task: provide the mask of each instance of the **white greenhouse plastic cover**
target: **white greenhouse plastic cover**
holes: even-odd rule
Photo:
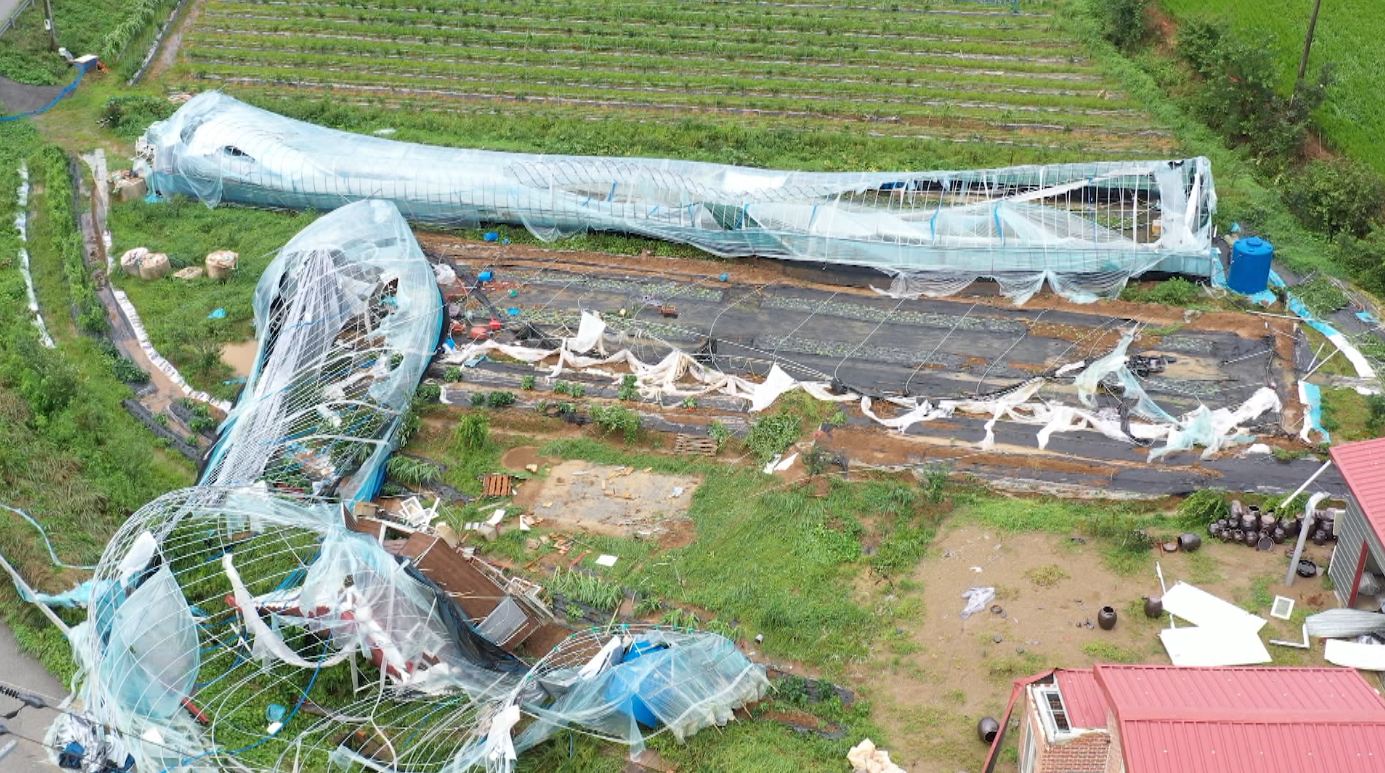
[[[259,279],[253,302],[259,348],[240,400],[226,419],[201,481],[209,485],[245,485],[264,480],[321,495],[336,494],[349,502],[374,496],[401,418],[440,338],[443,303],[432,269],[398,210],[389,202],[366,200],[345,206],[313,222],[284,246]]]
[[[668,159],[556,156],[435,147],[328,129],[255,108],[218,92],[204,92],[185,103],[172,117],[149,127],[141,143],[153,189],[161,195],[190,194],[212,207],[222,202],[325,211],[368,197],[391,201],[412,222],[453,227],[492,223],[520,224],[544,241],[592,230],[628,233],[688,244],[723,257],[757,256],[873,268],[899,277],[892,292],[904,295],[954,293],[982,276],[997,279],[1003,293],[1021,303],[1045,284],[1074,301],[1115,296],[1129,278],[1154,269],[1210,276],[1214,260],[1210,233],[1216,198],[1208,159],[1102,162],[965,171],[821,173],[771,170]]]

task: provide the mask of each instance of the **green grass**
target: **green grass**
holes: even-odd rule
[[[97,54],[123,78],[128,77],[143,58],[157,26],[163,22],[176,0],[51,0],[59,44],[78,56],[89,53]],[[0,75],[25,83],[42,84],[64,83],[74,77],[72,70],[58,54],[49,50],[49,37],[43,26],[43,1],[39,0],[23,13],[13,29],[0,38]]]
[[[749,635],[764,634],[763,651],[771,657],[790,657],[834,669],[865,657],[879,620],[853,589],[853,578],[868,565],[861,546],[867,532],[862,519],[872,519],[878,532],[912,527],[914,543],[928,544],[933,532],[920,508],[922,499],[913,487],[891,481],[832,484],[826,496],[819,499],[801,487],[788,487],[759,473],[673,457],[625,452],[588,439],[555,442],[543,448],[545,454],[611,464],[651,467],[657,472],[701,474],[703,481],[694,495],[689,515],[696,527],[696,540],[689,546],[652,556],[647,543],[611,538],[582,537],[590,546],[621,557],[607,579],[646,596],[702,610]]]
[[[109,220],[115,258],[128,249],[139,246],[168,254],[174,270],[187,265],[201,266],[207,253],[224,248],[240,253],[238,268],[225,283],[204,277],[188,281],[167,277],[152,282],[122,275],[114,280],[137,307],[153,344],[196,387],[228,397],[235,389],[223,383],[232,373],[217,355],[221,344],[252,338],[252,294],[261,274],[281,245],[316,218],[315,213],[287,213],[239,208],[210,210],[195,201],[176,199],[158,203],[135,202],[112,205]],[[225,319],[209,320],[208,315],[216,308],[225,309]]]
[[[1323,128],[1324,137],[1332,146],[1385,172],[1385,102],[1382,98],[1380,72],[1385,66],[1385,50],[1377,43],[1385,31],[1385,17],[1377,0],[1329,0],[1321,5],[1310,66],[1330,63],[1337,82],[1316,118]],[[1272,51],[1281,67],[1281,86],[1287,94],[1296,74],[1312,3],[1295,0],[1159,0],[1178,19],[1209,18],[1229,23]]]
[[[1322,424],[1329,433],[1334,444],[1376,437],[1382,429],[1381,422],[1385,415],[1385,405],[1361,395],[1353,389],[1325,387],[1321,390],[1322,398]],[[1378,406],[1373,412],[1373,404]]]
[[[41,168],[35,151],[41,144],[30,125],[0,123],[0,484],[4,484],[0,501],[25,510],[46,526],[59,557],[71,563],[90,563],[98,559],[108,537],[137,508],[169,489],[192,483],[191,465],[166,449],[121,407],[120,401],[131,396],[130,388],[115,378],[110,359],[96,342],[77,333],[67,312],[70,300],[62,269],[61,229],[57,223],[44,223],[30,234],[29,249],[43,309],[58,350],[42,349],[25,310],[22,282],[16,265],[17,235],[13,227],[18,160],[29,157],[31,171]],[[82,574],[54,569],[34,530],[9,513],[0,515],[0,550],[38,589],[62,591],[80,579]],[[7,582],[0,584],[0,612],[24,648],[39,657],[50,671],[64,678],[71,675],[70,650],[62,638],[32,608],[17,602]],[[30,198],[32,211],[48,209],[42,195]]]

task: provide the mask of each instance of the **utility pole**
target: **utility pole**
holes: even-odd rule
[[[53,16],[51,0],[44,0],[45,26],[48,32],[50,43],[50,50],[56,52],[59,48],[55,25],[53,20]]]
[[[1305,77],[1311,49],[1322,0],[1314,0],[1314,5],[1307,30],[1296,81],[1296,84],[1302,82]]]

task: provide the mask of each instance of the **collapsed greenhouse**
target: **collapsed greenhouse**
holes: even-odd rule
[[[361,201],[341,208],[315,221],[286,244],[259,280],[253,301],[259,348],[244,390],[226,421],[201,479],[205,485],[247,485],[261,480],[292,485],[316,495],[339,495],[348,502],[372,497],[378,487],[394,431],[436,347],[442,325],[442,302],[431,268],[398,210],[384,201]]]
[[[764,671],[721,635],[645,625],[573,632],[550,619],[548,627],[564,638],[545,652],[519,653],[512,633],[537,606],[521,580],[482,584],[482,600],[447,583],[473,559],[433,535],[422,552],[358,521],[347,504],[372,495],[386,458],[397,442],[400,420],[440,333],[442,303],[433,271],[393,204],[365,200],[324,216],[289,242],[265,272],[254,295],[260,349],[242,398],[227,420],[199,486],[168,493],[138,510],[108,543],[89,581],[60,597],[34,596],[31,601],[85,606],[86,621],[66,629],[78,668],[73,690],[45,741],[70,766],[92,771],[314,770],[509,771],[520,753],[567,729],[642,749],[645,737],[667,731],[679,738],[732,719],[732,710],[759,699],[769,685]]]
[[[1128,279],[1153,270],[1211,278],[1221,267],[1211,241],[1216,198],[1209,161],[1204,158],[1015,167],[974,171],[822,173],[780,171],[667,159],[555,156],[435,147],[337,131],[277,115],[213,91],[194,96],[167,120],[152,125],[139,143],[144,172],[158,195],[189,195],[211,206],[226,202],[267,207],[326,210],[367,197],[392,201],[410,222],[450,228],[497,222],[522,226],[543,241],[589,231],[620,232],[687,244],[722,257],[754,256],[879,270],[896,278],[890,292],[902,295],[954,294],[981,277],[995,280],[1004,294],[1021,304],[1046,284],[1065,297],[1082,302],[1117,295]]]

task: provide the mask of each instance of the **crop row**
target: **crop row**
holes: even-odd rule
[[[986,88],[964,81],[951,83],[926,79],[916,83],[888,83],[849,81],[822,83],[799,79],[699,72],[613,70],[578,66],[563,68],[511,63],[472,63],[450,59],[425,59],[378,56],[371,57],[297,52],[283,49],[240,49],[223,46],[198,46],[189,51],[188,61],[214,69],[221,65],[291,66],[306,72],[361,73],[397,76],[400,82],[435,79],[522,87],[526,84],[658,93],[721,94],[749,97],[790,96],[815,103],[850,98],[860,105],[936,106],[944,101],[958,106],[1034,112],[1065,112],[1078,115],[1110,115],[1134,121],[1140,114],[1099,94],[1070,95],[1007,91],[1002,88]]]
[[[586,155],[630,155],[669,156],[773,167],[833,171],[867,168],[932,169],[1146,157],[1172,151],[1173,141],[1166,136],[1128,137],[1096,137],[1037,132],[1019,133],[989,126],[923,128],[896,124],[872,124],[823,116],[750,123],[737,116],[702,113],[685,115],[624,109],[615,111],[600,106],[448,99],[434,94],[395,93],[385,89],[366,91],[243,77],[231,82],[208,76],[259,104],[291,115],[308,107],[309,117],[319,121],[325,110],[343,128],[369,132],[386,125],[399,129],[395,138],[437,144]]]
[[[491,68],[522,67],[528,70],[641,73],[695,73],[699,79],[724,77],[784,80],[804,84],[806,90],[836,88],[836,84],[877,84],[887,87],[916,87],[920,85],[951,90],[982,89],[1013,94],[1028,94],[1097,99],[1109,107],[1121,107],[1131,103],[1106,91],[1100,81],[1059,80],[1031,74],[1009,74],[999,71],[944,67],[901,69],[877,65],[859,66],[824,63],[813,64],[756,60],[706,60],[689,57],[631,55],[607,52],[540,51],[502,48],[461,48],[350,38],[329,38],[307,35],[241,35],[229,29],[213,28],[190,34],[184,39],[194,59],[205,51],[234,51],[269,58],[276,54],[308,54],[376,60],[381,59],[420,62],[479,63]]]
[[[927,132],[971,135],[981,133],[1002,136],[1019,131],[1026,139],[1041,141],[1047,136],[1056,140],[1055,146],[1067,142],[1081,142],[1090,146],[1119,147],[1137,144],[1147,147],[1168,138],[1162,130],[1025,120],[1026,116],[993,113],[983,110],[940,108],[903,116],[854,113],[847,104],[832,111],[804,110],[792,99],[778,100],[770,104],[741,105],[722,98],[689,99],[677,104],[614,98],[604,93],[585,96],[568,93],[519,95],[506,91],[452,88],[419,84],[406,86],[387,78],[338,79],[307,76],[288,68],[283,69],[244,67],[196,74],[199,79],[219,81],[232,85],[267,85],[320,92],[358,93],[363,95],[404,97],[427,104],[440,102],[537,104],[564,108],[615,109],[628,112],[659,112],[682,118],[705,114],[801,120],[824,119],[856,123],[862,129],[879,126],[907,130],[926,127]]]
[[[807,61],[890,62],[904,68],[916,65],[953,65],[978,63],[1016,72],[1073,72],[1093,74],[1099,71],[1090,64],[1068,57],[1035,57],[1016,52],[1015,48],[1001,45],[985,47],[990,51],[972,50],[977,46],[907,46],[892,48],[857,45],[835,45],[768,36],[758,41],[737,41],[723,37],[681,38],[653,32],[644,35],[582,34],[528,32],[515,30],[485,31],[464,28],[395,26],[378,28],[351,20],[286,19],[220,15],[210,9],[202,14],[205,23],[246,32],[280,32],[292,34],[320,32],[377,40],[397,40],[465,45],[484,43],[512,48],[535,48],[648,53],[695,53],[710,59],[754,57]]]
[[[1053,16],[1036,3],[1028,3],[1021,13],[1015,13],[1010,6],[988,7],[973,0],[934,1],[916,5],[894,2],[876,4],[800,3],[759,0],[701,0],[698,4],[666,8],[683,12],[692,9],[718,15],[736,14],[781,17],[867,18],[905,21],[910,17],[923,16],[940,25],[966,24],[971,25],[1033,26],[1045,24]],[[309,4],[323,4],[355,8],[378,8],[453,13],[464,13],[474,10],[544,11],[553,16],[585,11],[595,6],[625,10],[649,8],[649,0],[552,0],[385,0],[302,0]],[[299,0],[261,0],[262,4],[272,5],[293,4]]]
[[[435,9],[407,5],[383,6],[372,4],[343,5],[310,0],[258,2],[251,0],[216,0],[215,7],[242,13],[343,18],[375,18],[403,23],[441,19],[466,22],[469,27],[486,20],[531,24],[581,22],[608,24],[622,27],[636,21],[666,27],[710,29],[771,29],[780,34],[811,33],[838,34],[862,34],[885,37],[979,38],[1033,41],[1046,45],[1057,45],[1047,23],[981,26],[939,23],[938,19],[922,15],[906,16],[871,14],[821,17],[778,14],[727,14],[722,10],[693,4],[665,5],[645,3],[621,6],[589,3],[568,8],[547,7],[522,10],[507,4],[488,7],[446,8]]]
[[[230,79],[243,76],[273,80],[303,77],[318,85],[371,86],[474,99],[547,101],[558,104],[581,104],[663,110],[705,110],[752,115],[804,117],[826,115],[866,121],[935,125],[966,119],[1017,130],[1039,130],[1119,135],[1148,135],[1137,116],[1075,113],[1069,110],[1037,115],[1020,107],[991,104],[940,101],[899,104],[877,104],[837,96],[808,101],[797,95],[753,95],[698,93],[683,89],[622,93],[612,88],[586,83],[571,86],[479,78],[469,82],[448,76],[424,76],[417,74],[403,78],[397,73],[375,73],[349,69],[309,72],[291,64],[217,64],[213,66],[192,65],[189,72],[200,79],[213,74]]]
[[[205,11],[211,18],[298,24],[308,22],[317,26],[334,25],[339,29],[376,30],[407,30],[420,35],[438,32],[510,37],[523,41],[527,36],[604,39],[624,42],[657,36],[672,41],[701,41],[725,44],[781,45],[787,43],[828,53],[838,50],[853,51],[865,49],[882,53],[913,54],[924,52],[1007,58],[1015,57],[1016,43],[996,38],[969,38],[917,35],[869,35],[860,33],[804,32],[783,32],[770,27],[692,27],[639,22],[609,23],[602,21],[528,18],[508,18],[472,25],[458,23],[446,16],[401,13],[344,15],[279,15],[231,4],[223,4]],[[1025,59],[1050,63],[1070,62],[1073,58],[1066,47],[1046,45],[1037,41],[1017,41],[1035,52],[1026,54]]]
[[[637,50],[615,44],[583,48],[563,38],[526,38],[520,46],[469,36],[414,35],[392,30],[378,30],[373,35],[335,29],[317,30],[310,25],[223,19],[210,21],[189,36],[193,40],[205,42],[248,40],[258,45],[276,46],[283,44],[307,50],[331,50],[339,48],[352,51],[455,56],[488,61],[540,62],[561,61],[585,65],[589,62],[604,62],[646,69],[714,70],[730,65],[766,68],[789,68],[805,75],[890,73],[904,78],[914,74],[948,73],[964,75],[968,80],[1035,86],[1059,84],[1068,89],[1104,90],[1105,85],[1097,69],[1081,64],[1066,65],[1038,63],[1019,58],[1006,61],[979,61],[948,55],[889,58],[865,53],[823,61],[812,48],[789,52],[779,49],[740,47],[729,50],[707,41],[705,45],[655,45]]]

